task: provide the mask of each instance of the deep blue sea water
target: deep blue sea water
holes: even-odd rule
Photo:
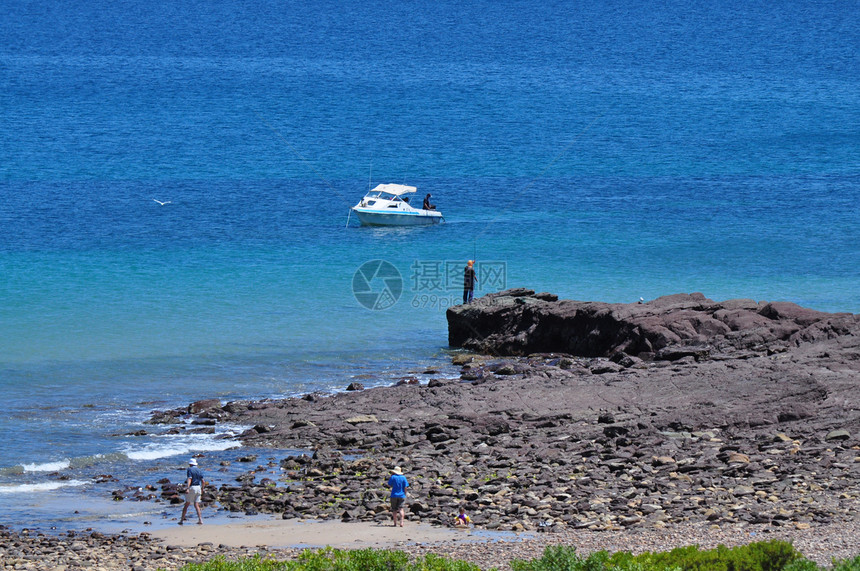
[[[624,302],[695,290],[715,299],[787,300],[821,310],[860,312],[860,64],[860,25],[855,2],[782,3],[490,2],[267,2],[181,1],[60,3],[8,0],[0,26],[0,392],[0,508],[6,524],[67,527],[123,519],[102,505],[92,516],[71,513],[121,487],[146,485],[165,473],[178,480],[188,453],[205,451],[210,464],[236,454],[214,437],[128,437],[152,411],[204,398],[261,398],[343,388],[353,379],[381,385],[432,367],[450,371],[444,308],[459,301],[462,265],[472,257],[484,273],[477,294],[522,285],[576,299]],[[447,223],[431,228],[371,229],[347,223],[348,208],[378,182],[406,183],[432,194]],[[385,310],[367,310],[353,295],[355,272],[373,259],[390,262],[402,276],[400,298]],[[119,482],[93,484],[97,474],[112,474]]]

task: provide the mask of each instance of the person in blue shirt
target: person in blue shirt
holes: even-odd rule
[[[406,497],[406,489],[409,484],[400,467],[398,466],[392,470],[392,474],[385,485],[391,488],[391,510],[394,527],[398,526],[398,515],[399,517],[399,526],[402,527],[405,517],[404,505]]]
[[[196,459],[192,458],[189,461],[189,465],[186,471],[186,498],[181,517],[178,523],[181,525],[184,523],[189,506],[193,504],[198,516],[198,525],[202,525],[202,513],[200,504],[200,500],[202,496],[203,487],[205,484],[202,471],[198,467]]]

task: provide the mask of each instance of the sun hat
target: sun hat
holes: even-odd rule
[[[195,458],[191,458],[189,461],[189,465],[193,466],[197,466],[197,462]]]
[[[400,466],[397,466],[393,468],[392,472],[393,474],[402,475],[402,470]]]

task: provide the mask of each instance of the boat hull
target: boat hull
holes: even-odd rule
[[[363,225],[376,226],[399,226],[428,225],[437,224],[443,220],[441,213],[423,211],[390,213],[358,208],[353,207],[353,211]]]

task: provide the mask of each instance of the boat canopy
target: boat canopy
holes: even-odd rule
[[[414,193],[417,191],[417,187],[397,184],[380,184],[369,192],[385,192],[397,196],[409,193]]]

